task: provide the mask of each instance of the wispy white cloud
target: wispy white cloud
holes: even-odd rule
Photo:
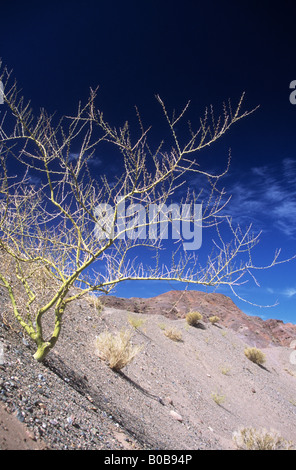
[[[88,161],[88,165],[94,168],[97,168],[101,166],[102,164],[102,160],[96,156],[91,157]]]
[[[102,165],[102,161],[99,157],[94,154],[90,157],[89,157],[87,161],[89,166],[96,168]],[[70,153],[68,158],[69,162],[78,160],[80,154],[79,153],[71,152]]]
[[[267,293],[270,294],[284,297],[287,299],[289,299],[295,296],[296,296],[296,287],[275,288],[271,287],[267,287],[266,290]]]
[[[284,296],[290,298],[295,296],[296,294],[296,288],[292,287],[293,288],[286,288],[282,293]]]
[[[29,174],[29,184],[33,186],[39,186],[42,180],[41,177],[35,175]]]
[[[255,167],[242,177],[241,175],[228,188],[228,192],[232,193],[232,198],[227,210],[229,215],[241,222],[255,222],[263,228],[273,227],[289,236],[296,237],[296,160],[286,158],[278,165]]]

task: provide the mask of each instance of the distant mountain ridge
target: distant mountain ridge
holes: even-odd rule
[[[160,314],[172,319],[183,318],[190,311],[198,310],[203,316],[204,322],[208,322],[210,316],[217,315],[220,319],[220,324],[227,327],[237,332],[240,337],[245,337],[249,344],[259,347],[266,347],[271,344],[285,346],[289,346],[292,340],[296,339],[296,325],[291,323],[285,323],[281,320],[273,319],[264,320],[256,316],[250,316],[241,311],[231,299],[223,294],[213,293],[207,293],[199,291],[181,291],[174,290],[149,298],[121,298],[114,296],[101,297],[102,303],[106,306],[138,313]]]

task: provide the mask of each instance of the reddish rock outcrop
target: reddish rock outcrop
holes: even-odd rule
[[[285,324],[283,321],[274,319],[264,320],[259,317],[253,316],[249,316],[240,310],[230,298],[222,294],[214,293],[206,293],[198,291],[177,291],[173,290],[151,298],[120,298],[112,296],[103,297],[101,298],[104,305],[115,308],[128,310],[132,312],[150,314],[160,314],[172,319],[183,318],[190,311],[199,311],[203,316],[204,323],[207,323],[210,316],[217,315],[220,319],[219,323],[237,332],[240,336],[245,338],[247,343],[260,347],[265,347],[271,344],[276,344],[284,346],[289,346],[292,340],[296,338],[296,325],[289,323]]]

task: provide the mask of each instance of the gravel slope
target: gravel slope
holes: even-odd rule
[[[201,328],[188,327],[184,319],[174,320],[159,315],[137,314],[145,321],[138,330],[134,330],[133,342],[144,346],[133,362],[118,373],[112,371],[97,355],[94,344],[97,336],[104,330],[117,331],[123,328],[131,328],[128,311],[105,307],[101,314],[85,300],[81,300],[66,314],[60,341],[42,365],[33,360],[34,347],[17,330],[12,321],[0,323],[0,340],[4,346],[4,363],[0,367],[0,449],[21,448],[78,449],[197,449],[235,449],[231,434],[243,425],[277,430],[283,437],[296,443],[296,366],[290,363],[291,348],[276,346],[263,349],[267,358],[264,368],[252,363],[244,355],[247,338],[243,339],[226,327],[203,324]],[[182,333],[182,341],[176,342],[165,336],[164,331],[173,325]],[[16,443],[14,430],[18,425],[21,438]],[[10,413],[12,419],[8,420],[6,412]]]

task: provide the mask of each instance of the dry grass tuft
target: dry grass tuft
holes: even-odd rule
[[[99,297],[95,295],[90,295],[90,294],[86,296],[86,299],[95,310],[99,313],[101,313],[103,309],[103,306]]]
[[[213,324],[215,324],[219,322],[220,321],[220,317],[219,317],[215,315],[210,317],[209,316],[209,321]]]
[[[216,392],[212,392],[211,395],[211,397],[216,404],[220,406],[226,399],[225,395],[222,395]]]
[[[257,347],[248,347],[250,348],[246,348],[244,352],[247,358],[251,361],[259,365],[263,364],[264,363],[266,359],[264,354],[261,350],[256,348]]]
[[[140,328],[144,324],[146,320],[138,316],[133,315],[129,314],[128,317],[128,321],[132,327],[136,329]]]
[[[191,326],[197,326],[199,323],[203,318],[202,314],[196,311],[192,312],[190,312],[185,316],[187,323]]]
[[[172,327],[173,328],[166,329],[164,332],[165,335],[170,339],[177,342],[182,341],[182,333],[178,330],[176,328]]]
[[[238,449],[243,450],[293,450],[294,448],[293,443],[282,438],[276,431],[272,430],[268,431],[265,429],[260,430],[256,430],[255,428],[250,427],[248,428],[243,428],[237,431],[233,435],[233,440]]]
[[[99,356],[102,360],[106,361],[111,369],[116,371],[120,370],[132,361],[138,353],[142,350],[142,346],[136,345],[132,345],[131,340],[132,336],[132,332],[129,330],[122,330],[114,334],[107,331],[104,332],[99,335],[96,341],[96,348]]]

